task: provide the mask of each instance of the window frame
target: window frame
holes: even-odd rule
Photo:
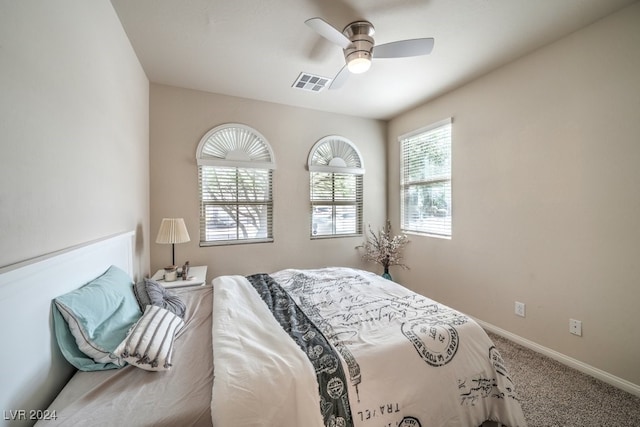
[[[438,238],[451,239],[453,234],[453,218],[452,197],[453,191],[452,178],[453,128],[453,119],[450,117],[402,135],[398,137],[400,156],[400,225],[402,233],[421,235]],[[407,181],[405,176],[407,155],[406,157],[405,144],[412,142],[416,143],[417,138],[428,138],[430,134],[441,131],[444,126],[448,126],[448,172],[416,180]],[[432,224],[438,224],[429,226],[429,222],[420,226],[407,224],[407,212],[405,212],[408,202],[405,200],[410,189],[425,189],[439,184],[444,184],[443,196],[447,211],[443,217],[442,222],[435,219],[441,217],[431,212]],[[441,210],[437,208],[437,214]]]
[[[363,176],[365,172],[361,154],[353,142],[344,137],[337,135],[330,135],[322,138],[316,142],[310,151],[307,164],[309,172],[310,230],[310,236],[311,240],[320,239],[361,236],[363,235],[363,210],[364,206],[363,185]],[[354,180],[352,187],[354,189],[353,200],[346,200],[342,197],[338,197],[333,186],[330,193],[325,194],[331,198],[317,198],[313,196],[323,192],[314,190],[314,184],[321,175],[325,176],[335,185],[336,180],[343,176],[349,177],[353,176]],[[315,210],[320,207],[331,209],[331,233],[314,234],[315,222]],[[338,232],[340,208],[347,206],[355,206],[354,219],[354,232],[342,233]]]
[[[211,246],[273,242],[273,210],[274,205],[273,190],[273,172],[275,168],[275,161],[272,148],[264,136],[250,126],[238,123],[228,123],[217,126],[206,133],[201,139],[196,152],[196,157],[198,169],[198,177],[200,212],[200,247]],[[216,169],[229,173],[220,175],[225,178],[235,175],[235,193],[231,189],[232,198],[224,198],[220,200],[208,200],[205,196],[204,186],[206,182],[205,175]],[[247,209],[251,206],[264,206],[266,211],[266,236],[259,237],[241,238],[241,229],[248,225],[240,220],[243,216],[241,208]],[[259,201],[241,198],[238,184],[240,175],[244,173],[250,174],[259,170],[266,173],[266,192],[256,192],[266,194],[265,198]],[[231,231],[227,231],[227,238],[213,239],[206,239],[209,231],[208,221],[215,222],[218,217],[208,217],[207,213],[209,208],[220,207],[231,219],[235,224],[234,228],[229,225],[228,229],[235,229],[235,238],[229,238]],[[242,136],[242,140],[236,140],[232,137],[227,137],[224,141],[215,138],[231,131]],[[230,206],[235,215],[230,215],[228,211]]]

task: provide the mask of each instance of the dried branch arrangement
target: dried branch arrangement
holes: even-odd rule
[[[378,233],[373,232],[369,224],[369,234],[364,244],[355,248],[365,250],[362,256],[364,260],[381,264],[384,268],[386,273],[390,266],[396,265],[408,270],[408,266],[403,263],[402,250],[409,241],[405,234],[400,234],[393,237],[391,233],[391,226],[390,221],[387,221],[385,227],[381,229]]]

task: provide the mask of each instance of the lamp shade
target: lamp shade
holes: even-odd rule
[[[156,240],[156,243],[167,244],[183,243],[191,241],[183,218],[163,218],[160,227]]]

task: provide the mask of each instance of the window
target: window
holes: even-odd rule
[[[262,242],[272,241],[273,206],[272,191],[272,174],[275,164],[272,150],[265,138],[252,128],[239,124],[225,124],[210,130],[201,140],[197,149],[197,159],[199,175],[200,201],[200,246],[220,244]]]
[[[316,143],[311,150],[308,160],[308,166],[310,173],[311,229],[311,238],[358,235],[362,234],[363,181],[364,170],[360,154],[354,145],[348,140],[339,136],[327,136]]]
[[[450,237],[452,232],[451,179],[451,119],[447,119],[430,126],[400,137],[401,151],[401,227],[404,232],[426,233],[439,236]]]

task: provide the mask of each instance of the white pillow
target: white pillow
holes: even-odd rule
[[[176,333],[185,325],[183,319],[166,309],[148,304],[142,317],[133,326],[126,337],[113,352],[115,356],[133,365],[145,370],[154,371],[165,371],[170,369],[174,341]]]

